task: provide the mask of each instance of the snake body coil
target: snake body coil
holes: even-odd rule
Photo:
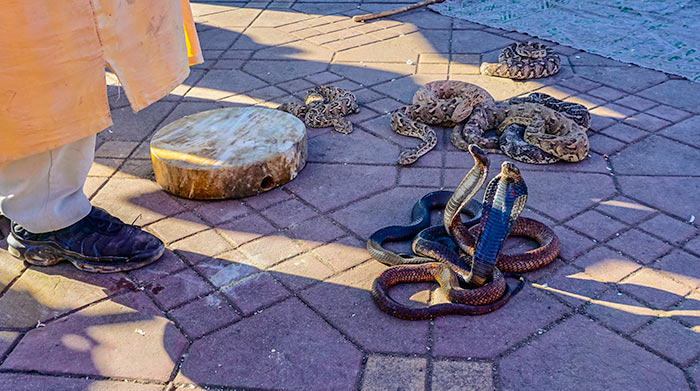
[[[524,271],[543,266],[555,259],[560,249],[558,238],[547,226],[534,220],[518,217],[524,207],[527,196],[527,189],[518,169],[511,163],[503,162],[500,173],[489,183],[485,192],[480,224],[470,228],[457,217],[461,208],[471,204],[471,199],[484,182],[488,172],[488,158],[480,148],[474,145],[468,147],[475,161],[475,165],[467,174],[445,205],[443,226],[428,227],[417,233],[411,247],[417,256],[389,257],[390,252],[381,246],[382,237],[374,236],[383,232],[383,237],[387,237],[387,228],[395,229],[392,234],[403,239],[413,235],[403,227],[389,227],[375,232],[367,245],[376,259],[393,266],[381,274],[373,283],[372,296],[379,308],[392,315],[404,319],[424,319],[447,314],[477,315],[490,312],[502,306],[524,286],[524,278],[509,272],[504,274],[499,269],[504,260],[504,270],[515,271]],[[388,292],[393,285],[407,282],[437,282],[450,302],[419,308],[408,307],[392,299]],[[499,254],[504,241],[509,234],[531,237],[540,243],[540,247],[527,253],[511,256]],[[504,277],[517,277],[520,281],[514,289],[508,286]]]

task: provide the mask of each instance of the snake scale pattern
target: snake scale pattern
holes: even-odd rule
[[[403,151],[399,154],[398,163],[402,165],[412,164],[419,158],[434,148],[437,143],[437,134],[428,125],[448,126],[452,127],[468,118],[474,109],[484,105],[492,105],[494,101],[492,96],[484,89],[473,84],[459,81],[450,80],[430,82],[421,87],[413,96],[412,104],[400,108],[393,113],[391,119],[391,129],[398,134],[418,138],[423,141],[417,146]]]
[[[529,41],[514,43],[504,48],[499,55],[498,63],[483,63],[480,68],[480,72],[485,75],[515,79],[528,79],[548,77],[557,73],[560,69],[560,57],[550,48],[540,43]]]
[[[443,224],[426,228],[418,233],[412,243],[412,247],[417,256],[413,257],[400,256],[381,246],[386,240],[398,240],[410,237],[418,223],[426,225],[423,218],[414,219],[413,225],[388,227],[375,232],[368,241],[367,247],[373,257],[383,263],[393,266],[380,275],[373,284],[372,296],[379,308],[394,316],[408,320],[424,319],[450,314],[476,315],[490,312],[502,306],[524,286],[524,278],[511,273],[531,270],[546,265],[555,259],[560,249],[559,239],[549,227],[534,220],[519,217],[527,197],[527,189],[518,169],[511,163],[504,161],[500,173],[488,184],[485,193],[480,224],[464,223],[458,214],[467,206],[474,207],[472,198],[484,183],[488,173],[489,159],[482,149],[474,145],[468,149],[476,162],[445,205]],[[450,302],[419,308],[408,307],[394,300],[389,294],[389,289],[396,284],[408,282],[437,282]],[[540,247],[522,254],[512,255],[498,254],[508,234],[529,237],[539,242]],[[429,216],[426,203],[419,201],[413,209],[413,216]],[[517,277],[520,281],[514,289],[505,282],[505,277]],[[401,264],[403,259],[409,259],[405,264]]]
[[[292,102],[283,103],[278,109],[289,113],[303,120],[306,125],[313,128],[320,128],[333,126],[336,131],[343,134],[348,134],[352,132],[353,128],[352,123],[343,117],[352,114],[360,113],[356,98],[352,92],[338,87],[326,85],[321,85],[313,88],[308,91],[306,95],[304,105]]]
[[[560,161],[579,162],[588,155],[589,143],[586,133],[590,125],[590,114],[584,105],[559,100],[542,93],[534,93],[524,98],[515,98],[484,107],[480,110],[473,113],[467,121],[456,126],[451,135],[451,141],[458,149],[467,150],[470,144],[475,144],[492,151],[500,149],[503,153],[516,160],[532,164],[548,164]],[[491,129],[496,129],[497,136],[486,136],[486,132]]]

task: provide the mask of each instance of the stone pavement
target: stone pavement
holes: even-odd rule
[[[117,275],[89,275],[65,265],[49,268],[27,267],[0,250],[0,385],[7,390],[303,389],[502,390],[524,389],[639,390],[697,390],[700,379],[700,241],[697,218],[700,211],[700,84],[556,45],[564,66],[557,76],[523,83],[478,75],[479,62],[494,60],[502,46],[528,37],[420,10],[364,24],[353,23],[348,16],[401,6],[389,1],[319,3],[317,1],[193,2],[207,61],[167,98],[134,115],[122,90],[108,77],[114,127],[99,134],[97,158],[85,188],[93,203],[160,236],[169,248],[162,261],[142,270]],[[526,214],[553,225],[563,244],[561,258],[542,270],[528,273],[528,286],[501,310],[479,317],[450,316],[428,321],[401,321],[379,311],[368,294],[373,279],[386,267],[370,259],[363,242],[379,226],[408,223],[411,204],[428,191],[454,188],[472,163],[470,158],[450,145],[447,131],[439,130],[439,146],[408,168],[394,164],[400,150],[418,141],[392,133],[387,113],[407,102],[422,83],[447,78],[473,82],[488,89],[498,100],[538,91],[588,106],[593,114],[590,157],[581,163],[536,166],[518,163],[530,190]],[[159,127],[185,115],[209,109],[250,104],[273,107],[323,82],[355,90],[362,112],[349,118],[357,125],[351,136],[324,129],[309,129],[309,160],[299,177],[281,188],[242,200],[198,203],[165,195],[154,182],[148,151],[149,136]],[[434,299],[431,285],[421,284],[395,288],[394,297],[418,305]],[[533,245],[509,239],[507,252]],[[492,155],[492,174],[505,157]]]

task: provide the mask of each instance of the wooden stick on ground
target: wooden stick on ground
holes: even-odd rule
[[[426,0],[421,2],[411,5],[406,6],[392,10],[383,11],[378,13],[369,14],[361,15],[356,15],[353,17],[353,21],[358,22],[362,22],[375,19],[393,15],[421,7],[433,4],[441,3],[445,0]]]

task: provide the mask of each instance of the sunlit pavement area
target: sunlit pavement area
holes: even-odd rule
[[[206,59],[172,94],[135,115],[117,81],[107,75],[114,126],[98,135],[97,158],[84,189],[94,204],[161,237],[169,249],[161,261],[142,270],[114,275],[87,275],[66,264],[49,268],[28,267],[0,249],[0,386],[7,390],[126,390],[223,389],[512,390],[518,389],[597,390],[697,390],[700,383],[700,241],[696,217],[700,215],[700,84],[554,44],[564,67],[553,77],[522,82],[478,75],[480,61],[494,61],[502,47],[530,37],[447,17],[422,9],[367,23],[353,23],[350,16],[406,5],[388,1],[320,3],[318,1],[192,2]],[[410,167],[395,164],[399,151],[418,142],[391,132],[388,113],[408,102],[422,83],[448,78],[476,83],[500,100],[537,91],[587,106],[592,113],[591,156],[581,163],[540,166],[517,163],[530,190],[525,215],[552,225],[562,241],[561,257],[545,268],[528,274],[526,288],[498,312],[476,317],[448,316],[429,321],[401,321],[382,312],[374,305],[368,289],[385,266],[371,259],[364,247],[367,236],[382,226],[409,223],[412,203],[431,190],[454,189],[474,161],[449,143],[449,130],[438,128],[438,146]],[[361,105],[361,113],[348,117],[356,126],[349,136],[327,129],[308,129],[309,162],[297,178],[280,188],[242,200],[199,202],[169,196],[155,183],[147,147],[153,131],[185,115],[216,108],[249,105],[272,107],[286,101],[303,99],[306,89],[318,84],[331,84],[354,91]],[[413,284],[391,290],[398,300],[419,305],[435,299],[433,284]],[[506,253],[534,247],[531,243],[508,240]],[[506,157],[491,154],[491,177]]]

